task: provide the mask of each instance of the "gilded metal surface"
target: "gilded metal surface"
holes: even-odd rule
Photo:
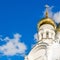
[[[46,18],[48,18],[48,12],[46,12]]]
[[[54,21],[52,19],[48,18],[45,18],[41,20],[38,24],[38,30],[40,27],[41,26],[45,24],[49,24],[52,25],[56,30],[56,25]]]
[[[60,32],[60,28],[57,28],[56,31]]]

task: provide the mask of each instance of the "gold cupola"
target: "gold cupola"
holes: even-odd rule
[[[48,16],[48,11],[46,11],[46,15],[45,13],[46,17],[42,19],[38,22],[38,27],[37,25],[38,29],[38,31],[40,27],[45,24],[49,24],[52,25],[56,30],[56,25],[54,21],[50,18]]]

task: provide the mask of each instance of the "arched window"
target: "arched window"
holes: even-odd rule
[[[43,33],[41,33],[42,38],[43,40]]]
[[[49,32],[46,32],[46,36],[48,39],[49,35]]]

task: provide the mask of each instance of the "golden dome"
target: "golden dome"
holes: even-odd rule
[[[56,30],[56,25],[54,21],[50,18],[46,17],[47,18],[43,18],[40,22],[39,20],[38,26],[38,30],[40,27],[41,26],[45,24],[49,24],[52,25]]]
[[[45,16],[47,17],[43,18],[40,22],[39,20],[38,27],[39,30],[40,26],[45,25],[43,24],[48,24],[52,25],[56,30],[56,25],[54,21],[50,18],[48,18],[48,8],[50,8],[46,6],[46,11]]]

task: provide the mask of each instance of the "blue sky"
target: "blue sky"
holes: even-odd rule
[[[0,60],[24,60],[24,56],[23,58],[24,55],[29,53],[31,49],[31,46],[37,42],[34,40],[34,35],[37,31],[37,24],[40,19],[43,18],[43,13],[45,9],[44,5],[45,6],[47,4],[50,6],[54,6],[54,8],[52,10],[54,13],[60,11],[60,6],[59,8],[60,4],[60,0],[0,0]],[[16,48],[18,49],[19,47],[20,49],[14,52],[12,50],[12,54],[10,51],[10,48],[14,50],[16,50]],[[10,44],[12,46],[9,46],[9,42]],[[11,47],[15,47],[14,49]],[[8,53],[6,51],[7,49]],[[15,46],[14,44],[15,42]]]

